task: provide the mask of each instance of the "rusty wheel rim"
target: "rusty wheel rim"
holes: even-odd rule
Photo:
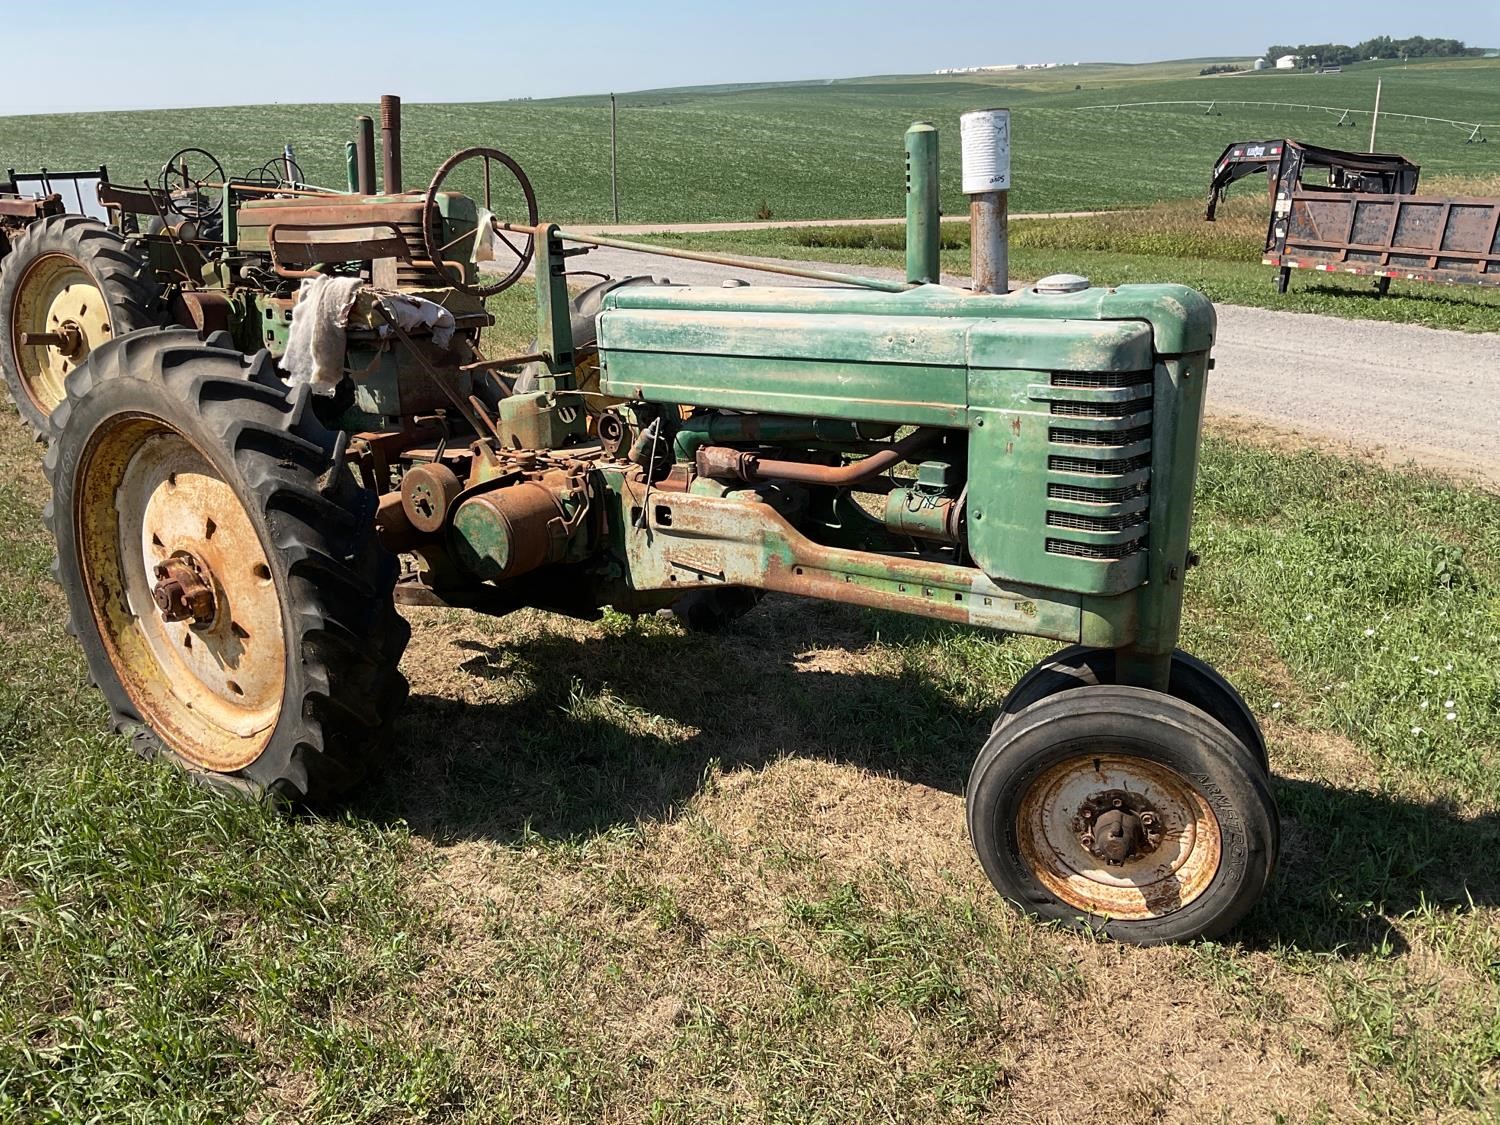
[[[48,415],[65,399],[65,378],[97,346],[112,335],[108,304],[90,274],[77,260],[65,254],[53,253],[40,256],[27,267],[18,285],[17,296],[11,310],[10,337],[15,369],[19,373],[22,389],[38,410]],[[24,345],[21,340],[24,333],[50,333],[64,336],[64,343]]]
[[[1219,868],[1222,843],[1219,822],[1207,800],[1182,775],[1158,763],[1120,752],[1074,757],[1050,767],[1026,791],[1017,814],[1017,835],[1022,856],[1041,885],[1056,898],[1081,912],[1122,920],[1141,920],[1164,916],[1187,906],[1206,892]],[[1107,809],[1122,797],[1125,808],[1148,809],[1155,837],[1149,844],[1143,836],[1136,852],[1117,864],[1101,857],[1090,832],[1098,809]]]
[[[84,458],[75,508],[79,551],[85,573],[85,587],[99,632],[122,686],[143,719],[173,751],[195,765],[218,772],[232,772],[253,763],[264,750],[276,726],[286,689],[286,644],[280,597],[261,537],[230,485],[189,439],[154,418],[132,417],[111,420],[91,441]],[[198,617],[172,619],[157,603],[168,575],[194,574],[207,592]]]

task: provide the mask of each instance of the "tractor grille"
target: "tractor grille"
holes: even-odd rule
[[[1105,372],[1097,373],[1057,372],[1052,374],[1051,385],[1055,387],[1074,388],[1116,388],[1144,384],[1142,391],[1149,396],[1151,389],[1151,372]]]
[[[1050,456],[1048,460],[1049,470],[1056,472],[1079,473],[1114,476],[1124,475],[1150,466],[1150,455],[1141,455],[1135,457],[1113,460],[1091,460],[1062,456]]]
[[[1126,514],[1096,517],[1062,512],[1049,512],[1047,518],[1047,526],[1069,529],[1097,532],[1109,532],[1122,530],[1147,522],[1148,515],[1146,511],[1142,510]]]
[[[1082,503],[1101,504],[1117,504],[1132,498],[1148,496],[1148,489],[1145,481],[1131,486],[1119,488],[1093,488],[1055,483],[1049,483],[1047,490],[1048,498]]]
[[[1062,423],[1049,428],[1045,551],[1054,555],[1113,564],[1144,552],[1148,543],[1153,394],[1151,371],[1091,373],[1061,372],[1051,375],[1050,413]],[[1045,388],[1032,393],[1044,398]]]
[[[404,288],[438,288],[451,284],[444,273],[426,262],[425,238],[421,221],[399,222],[395,224],[405,238],[414,258],[412,263],[397,262],[396,274],[398,286]]]
[[[1152,404],[1151,399],[1147,397],[1118,403],[1056,402],[1051,403],[1051,413],[1056,416],[1114,418],[1121,418],[1150,411]]]
[[[1141,537],[1121,544],[1098,545],[1077,543],[1069,540],[1047,539],[1046,548],[1049,553],[1073,557],[1111,561],[1118,561],[1145,550],[1145,538]]]
[[[1055,444],[1101,446],[1126,446],[1150,439],[1151,427],[1147,425],[1125,430],[1081,430],[1057,427],[1052,427],[1049,431],[1049,441]]]

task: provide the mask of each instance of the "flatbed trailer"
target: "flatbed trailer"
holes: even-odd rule
[[[1392,278],[1438,283],[1487,286],[1500,285],[1500,198],[1444,198],[1297,190],[1277,198],[1268,231],[1262,263],[1278,267],[1277,292],[1287,291],[1292,268],[1370,276],[1376,279],[1378,293],[1385,294]]]

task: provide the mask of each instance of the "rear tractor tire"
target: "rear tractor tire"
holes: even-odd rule
[[[43,218],[18,237],[0,269],[0,374],[21,418],[39,440],[46,436],[48,416],[63,402],[66,377],[104,342],[137,330],[164,324],[167,314],[162,288],[140,256],[119,235],[94,219],[74,214]]]
[[[1094,685],[1074,688],[1040,699],[998,726],[975,762],[966,793],[967,824],[982,867],[1000,895],[1027,913],[1126,942],[1145,945],[1217,937],[1236,925],[1259,900],[1273,872],[1279,847],[1279,819],[1266,779],[1235,737],[1204,711],[1166,694],[1133,687]]]
[[[375,500],[342,465],[342,437],[319,423],[306,388],[287,389],[266,352],[250,357],[184,329],[139,333],[102,344],[67,380],[67,400],[51,415],[46,468],[54,496],[46,514],[57,545],[57,577],[68,598],[70,628],[82,646],[92,678],[107,700],[117,729],[130,734],[143,754],[167,757],[202,780],[244,796],[312,803],[339,794],[370,770],[407,688],[397,666],[410,632],[392,603],[398,563],[377,544],[374,527]]]

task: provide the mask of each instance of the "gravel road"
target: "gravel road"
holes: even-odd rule
[[[1500,333],[1473,334],[1388,323],[1219,305],[1219,331],[1208,401],[1210,415],[1242,419],[1368,452],[1387,462],[1413,461],[1500,487]],[[600,248],[576,261],[576,267],[621,276],[648,273],[684,284],[718,284],[730,276],[765,285],[815,283],[687,261]],[[848,266],[852,271],[878,276],[898,276],[892,271]],[[798,265],[838,270],[840,266],[811,262]],[[963,285],[967,279],[944,277],[945,282]]]

